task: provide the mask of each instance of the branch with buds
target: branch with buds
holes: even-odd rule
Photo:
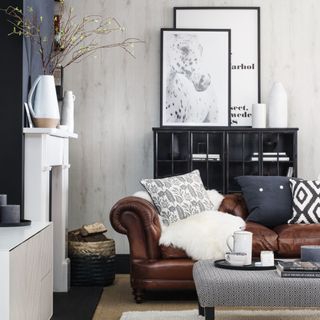
[[[54,17],[54,21],[49,23],[54,23],[54,36],[48,36],[43,34],[43,25],[45,22],[42,16],[37,17],[32,7],[28,7],[25,13],[20,9],[16,7],[10,6],[5,9],[0,9],[6,13],[9,22],[12,26],[12,30],[8,36],[16,35],[28,38],[37,45],[41,60],[44,74],[52,74],[57,67],[61,66],[65,68],[73,63],[77,63],[101,49],[109,49],[117,47],[121,48],[134,57],[134,49],[136,44],[145,42],[137,38],[127,38],[121,41],[112,43],[105,42],[104,37],[114,32],[122,32],[125,30],[115,18],[111,17],[105,18],[99,15],[88,15],[79,20],[75,17],[73,8],[65,8],[64,1],[59,1],[59,13]]]

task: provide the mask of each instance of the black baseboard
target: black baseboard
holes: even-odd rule
[[[128,254],[117,254],[116,257],[116,273],[119,274],[129,274],[130,272],[130,255]]]

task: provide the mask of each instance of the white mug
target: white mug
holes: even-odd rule
[[[229,252],[225,254],[225,260],[230,264],[234,266],[241,266],[245,265],[246,261],[246,258],[247,254],[242,252]]]
[[[241,252],[246,253],[246,258],[245,265],[250,265],[252,262],[252,233],[248,231],[237,231],[232,235],[227,238],[227,245],[230,251],[233,252]],[[233,239],[233,243],[234,244],[230,245],[230,241],[232,237]]]

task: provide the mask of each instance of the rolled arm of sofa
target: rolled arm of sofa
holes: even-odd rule
[[[118,201],[112,208],[110,214],[110,221],[112,226],[117,232],[127,235],[129,242],[131,259],[158,259],[160,256],[159,240],[161,233],[161,228],[158,214],[154,206],[149,202],[141,198],[130,196],[131,197],[126,197]]]
[[[238,194],[227,194],[229,195],[225,195],[224,199],[221,204],[219,208],[219,211],[229,213],[242,218],[245,220],[247,218],[248,214],[248,210],[244,199],[242,195]]]

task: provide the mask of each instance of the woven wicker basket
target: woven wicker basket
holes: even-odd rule
[[[103,241],[90,242],[74,241],[69,241],[69,256],[71,263],[71,286],[106,286],[112,284],[115,278],[115,243],[113,239],[106,239]]]
[[[94,255],[111,256],[115,255],[115,243],[113,239],[107,239],[104,241],[89,242],[85,242],[75,241],[69,240],[69,255]]]

